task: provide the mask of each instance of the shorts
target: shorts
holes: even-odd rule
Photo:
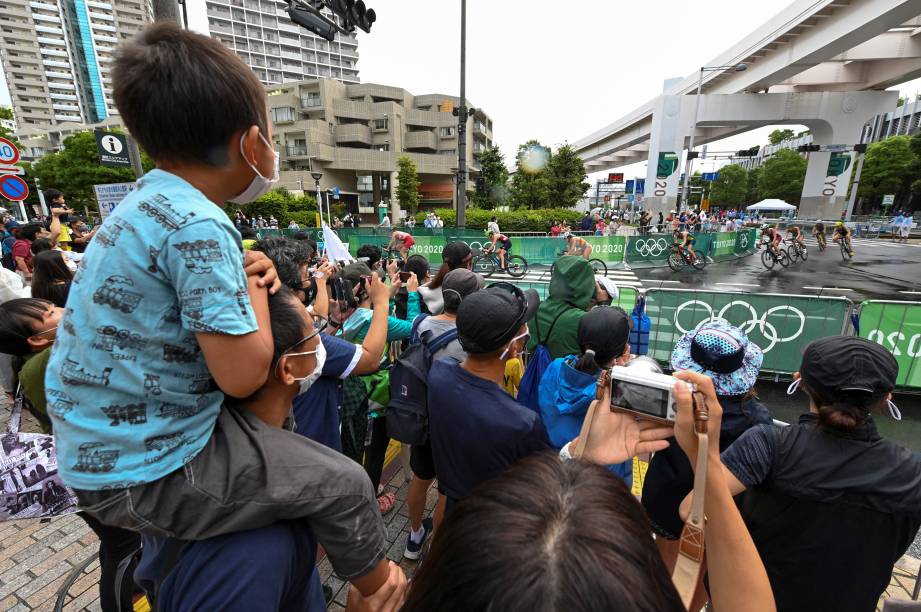
[[[904,225],[899,227],[899,236],[903,238],[908,238],[909,236],[910,230],[910,226]]]
[[[503,249],[508,252],[511,251],[512,247],[512,242],[510,239],[496,244],[498,244],[499,248]]]
[[[403,246],[407,249],[411,249],[411,248],[414,244],[414,238],[411,236],[409,236],[403,240]]]
[[[436,477],[436,473],[431,446],[427,444],[421,445],[412,445],[410,452],[410,466],[412,471],[415,476],[422,480],[431,480]]]

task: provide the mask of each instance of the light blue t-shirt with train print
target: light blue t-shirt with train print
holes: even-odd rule
[[[133,486],[158,480],[198,455],[212,434],[224,397],[213,382],[194,333],[203,332],[243,335],[258,330],[248,295],[240,236],[225,213],[188,182],[168,172],[154,169],[140,180],[138,189],[127,195],[103,223],[86,250],[72,285],[46,374],[48,411],[53,423],[60,474],[68,487],[95,490]]]

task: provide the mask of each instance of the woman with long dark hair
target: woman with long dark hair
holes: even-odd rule
[[[441,286],[445,275],[452,270],[460,268],[472,269],[473,252],[465,242],[457,241],[447,244],[442,253],[443,263],[433,278],[424,287],[420,287],[420,292],[423,296],[431,314],[437,315],[444,311],[444,305]]]
[[[32,297],[45,299],[60,307],[64,307],[68,296],[71,283],[73,279],[73,274],[67,266],[62,253],[55,250],[49,250],[38,253],[33,259]]]

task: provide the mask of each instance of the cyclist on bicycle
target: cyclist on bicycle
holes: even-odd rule
[[[497,249],[497,253],[500,263],[500,270],[505,270],[506,268],[505,255],[511,251],[512,247],[512,242],[509,237],[501,233],[490,230],[488,233],[491,243],[493,249]]]
[[[405,262],[408,257],[408,253],[414,244],[414,239],[412,235],[408,233],[394,229],[391,234],[391,239],[386,249],[398,248],[397,249]]]
[[[787,228],[786,238],[794,241],[801,250],[805,250],[805,238],[799,226],[794,226]]]
[[[679,247],[679,249],[685,249],[690,255],[690,261],[692,262],[696,260],[696,254],[694,251],[693,246],[696,240],[693,234],[687,230],[677,229],[674,232],[674,245]]]
[[[854,256],[851,239],[851,230],[841,221],[837,221],[833,233],[833,242],[837,242],[841,239],[843,239],[850,256]]]
[[[826,229],[824,223],[820,220],[815,223],[812,233],[816,239],[820,246],[824,246],[826,239],[825,233]]]
[[[772,253],[776,257],[778,254],[778,248],[782,239],[780,232],[773,226],[769,226],[762,231],[762,242],[767,244]]]
[[[575,236],[570,232],[566,232],[562,235],[567,244],[567,249],[564,255],[581,255],[585,260],[589,260],[593,249],[592,245],[587,242],[583,237]]]

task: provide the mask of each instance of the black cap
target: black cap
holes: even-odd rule
[[[472,249],[464,242],[457,241],[449,243],[445,246],[442,252],[442,256],[443,262],[447,263],[452,266],[459,266],[466,259],[472,256]]]
[[[472,354],[487,354],[497,350],[514,338],[521,326],[533,317],[539,304],[538,293],[532,289],[523,291],[508,283],[496,283],[485,289],[472,293],[463,300],[458,309],[456,322],[459,342],[465,351]]]
[[[346,280],[350,281],[353,287],[359,285],[362,276],[369,276],[372,274],[371,270],[366,264],[359,262],[346,265],[340,276]]]
[[[892,354],[877,343],[858,337],[840,335],[822,338],[812,342],[805,348],[800,372],[804,382],[825,401],[832,402],[851,391],[860,391],[876,396],[891,392],[895,386],[898,373],[898,365]]]

